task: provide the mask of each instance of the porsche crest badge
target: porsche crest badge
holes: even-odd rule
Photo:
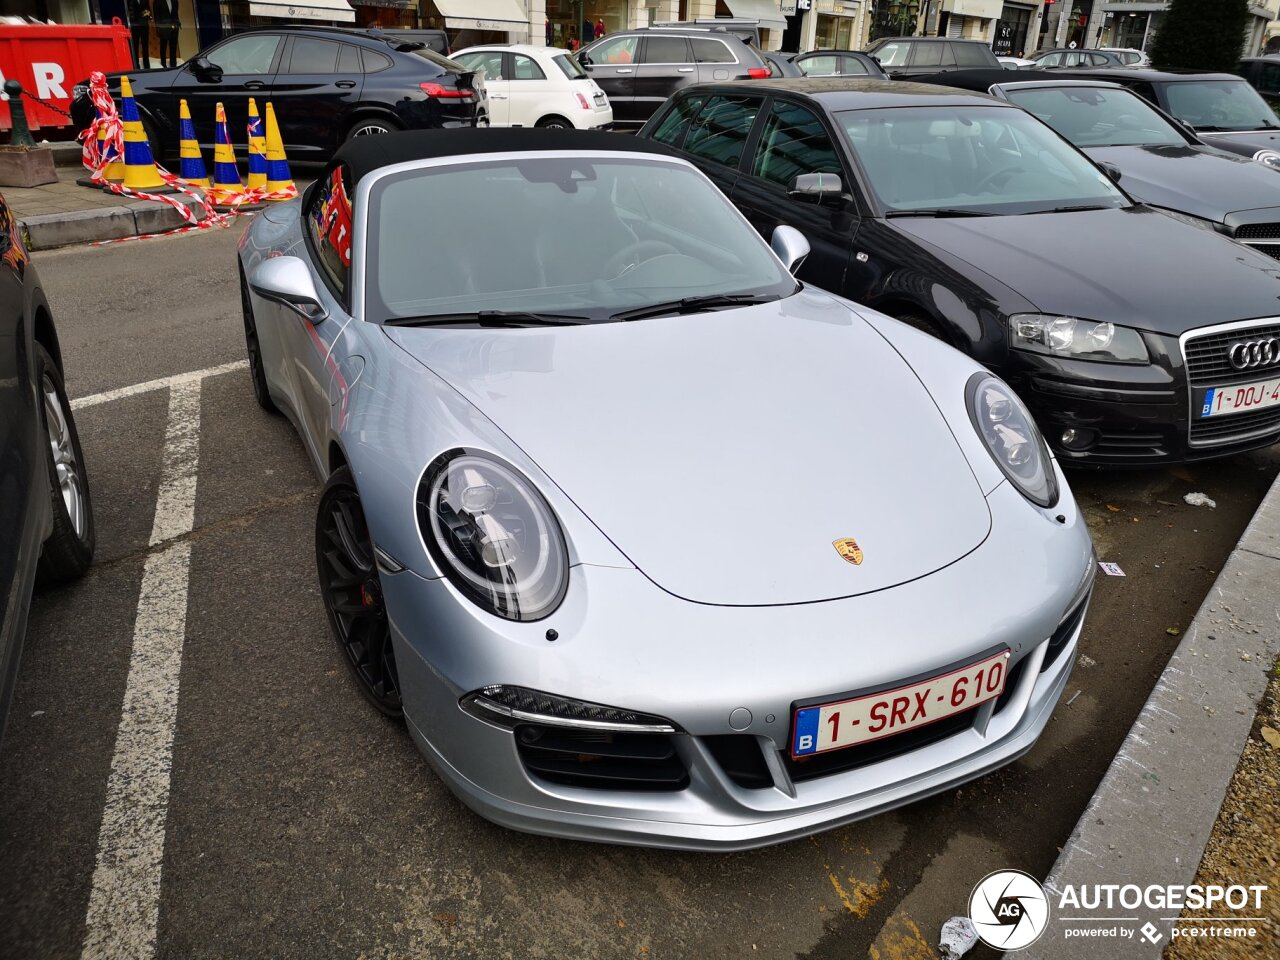
[[[864,556],[863,551],[854,538],[842,538],[833,541],[833,545],[841,557],[846,561],[855,565],[859,565],[863,562]]]

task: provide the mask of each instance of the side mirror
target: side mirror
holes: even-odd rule
[[[844,188],[840,177],[836,174],[824,173],[807,173],[796,176],[792,181],[788,190],[789,197],[794,200],[818,204],[843,200],[845,196]]]
[[[771,240],[771,247],[789,271],[794,274],[799,270],[810,251],[810,244],[803,234],[795,228],[788,225],[779,225],[773,232]]]
[[[1103,161],[1098,164],[1112,182],[1119,183],[1122,177],[1122,171],[1112,163]]]
[[[585,68],[588,68],[593,65],[592,59],[585,53],[580,53],[577,58],[580,65]]]
[[[223,71],[221,67],[212,63],[205,58],[198,57],[189,61],[189,66],[194,76],[200,81],[217,83],[223,80]]]
[[[249,282],[252,291],[265,299],[278,303],[290,309],[313,324],[317,324],[328,317],[328,312],[321,302],[309,269],[301,259],[289,255],[267,259],[256,267]]]

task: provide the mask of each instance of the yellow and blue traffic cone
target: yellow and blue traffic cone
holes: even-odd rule
[[[287,199],[297,195],[297,189],[293,181],[285,154],[282,140],[275,116],[273,105],[269,100],[266,104],[266,154],[267,176],[266,189],[269,194],[284,194],[276,199]]]
[[[213,182],[208,198],[216,205],[229,205],[244,192],[228,130],[224,106],[220,101],[216,106],[216,122]]]
[[[248,167],[247,186],[248,190],[265,189],[268,180],[267,173],[266,146],[262,122],[255,99],[250,97],[248,108]]]
[[[180,102],[180,162],[179,175],[186,184],[208,190],[210,183],[201,153],[187,101],[183,98]]]
[[[146,137],[128,78],[121,76],[121,117],[123,132],[124,162],[123,184],[126,188],[138,190],[151,190],[168,187],[160,175],[153,158],[151,147]]]

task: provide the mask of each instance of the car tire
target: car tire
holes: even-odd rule
[[[538,128],[551,129],[574,129],[573,123],[562,117],[553,115],[540,119],[536,125]]]
[[[390,718],[403,718],[403,709],[388,616],[384,604],[376,558],[355,481],[349,467],[342,466],[331,475],[321,495],[316,522],[316,552],[319,583],[330,626],[363,695],[379,711]]]
[[[399,131],[401,128],[393,122],[387,120],[374,118],[363,118],[355,121],[347,132],[343,142],[348,142],[358,137],[372,135],[380,135]]]
[[[40,389],[41,417],[45,440],[44,447],[50,481],[52,532],[44,542],[37,568],[37,582],[42,585],[65,582],[83,575],[90,565],[95,549],[96,535],[88,481],[78,434],[60,372],[52,357],[43,345],[36,343],[37,379]]]
[[[247,355],[251,380],[255,398],[260,407],[269,413],[279,413],[278,409],[271,398],[265,375],[260,346],[248,285],[241,266],[240,271],[240,289]]]
[[[922,314],[911,311],[903,312],[895,317],[901,322],[950,345],[951,340],[936,321]]]

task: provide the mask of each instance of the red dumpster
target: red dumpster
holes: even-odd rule
[[[97,70],[105,73],[133,69],[129,30],[117,17],[111,25],[0,25],[0,82],[14,78],[21,83],[24,91],[69,113],[73,86]],[[72,120],[24,95],[26,116],[32,129],[71,126]],[[10,130],[11,120],[7,95],[0,94],[0,130]]]

